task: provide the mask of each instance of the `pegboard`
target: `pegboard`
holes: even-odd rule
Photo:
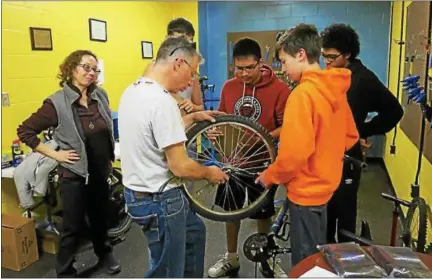
[[[405,63],[404,72],[403,77],[410,75],[420,75],[419,85],[425,86],[427,79],[427,54],[426,47],[432,35],[430,24],[431,15],[430,11],[431,2],[421,1],[413,1],[407,8],[405,47]],[[420,106],[414,103],[409,105],[407,104],[408,100],[407,94],[402,94],[402,104],[405,110],[404,116],[400,125],[401,128],[412,142],[419,148],[420,144],[420,137],[422,114]],[[424,150],[425,157],[432,163],[432,130],[426,127]],[[431,90],[429,91],[428,101],[432,98]]]

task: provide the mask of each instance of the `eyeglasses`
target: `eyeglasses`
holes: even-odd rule
[[[189,46],[182,45],[184,46],[181,46],[174,48],[171,52],[169,56],[171,56],[178,50],[182,48],[188,48]],[[191,46],[195,51],[196,49],[196,42],[191,42],[190,44],[190,48]]]
[[[87,72],[91,72],[92,69],[94,71],[96,75],[99,75],[101,72],[101,70],[96,67],[92,67],[88,64],[78,64],[78,66],[80,66]]]
[[[323,53],[321,54],[324,60],[329,62],[333,62],[334,61],[339,57],[343,54],[342,53],[336,54],[325,54]]]
[[[235,70],[238,71],[242,72],[243,70],[247,72],[249,72],[256,68],[259,63],[260,62],[256,62],[255,64],[247,66],[235,66]]]
[[[183,61],[190,69],[192,73],[191,76],[191,80],[193,81],[200,77],[199,73],[195,70],[192,67],[187,61],[183,59]]]
[[[191,79],[192,81],[196,80],[200,76],[196,70],[194,70],[192,66],[184,59],[181,60],[190,68],[190,69],[192,73],[191,75]],[[187,48],[187,46],[180,46],[178,47],[173,49],[170,54],[169,56],[171,56],[179,49],[183,48]],[[195,50],[196,48],[196,43],[194,42],[192,42],[191,45]]]

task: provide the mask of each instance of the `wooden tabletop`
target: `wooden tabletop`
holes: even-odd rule
[[[304,274],[306,272],[313,268],[313,267],[318,266],[327,270],[333,272],[331,268],[326,262],[324,258],[321,253],[317,253],[315,254],[310,256],[303,260],[302,261],[292,268],[288,276],[290,278],[297,278]],[[423,254],[421,253],[417,253],[418,256],[429,269],[432,270],[432,255]],[[369,251],[371,248],[366,246],[365,250]]]

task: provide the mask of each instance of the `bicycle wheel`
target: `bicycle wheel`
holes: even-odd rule
[[[216,122],[201,122],[188,129],[186,146],[190,157],[199,163],[206,166],[217,166],[223,169],[230,177],[229,181],[223,185],[215,186],[206,181],[200,181],[188,182],[184,188],[186,196],[192,208],[203,217],[217,221],[229,221],[242,219],[252,216],[262,208],[269,201],[273,191],[266,189],[262,186],[254,183],[258,173],[264,170],[275,160],[276,152],[272,138],[266,130],[259,124],[245,117],[230,115],[216,116]],[[207,137],[207,132],[211,129],[216,129],[223,133],[211,142]]]
[[[125,203],[123,191],[124,187],[122,183],[122,175],[121,170],[117,168],[113,168],[112,172],[109,178],[110,191],[109,195],[108,214],[108,221],[109,225],[108,236],[110,238],[116,238],[126,233],[130,229],[132,222],[131,217],[126,213],[125,208]]]
[[[412,248],[414,251],[423,253],[425,251],[427,231],[427,209],[425,199],[418,197],[413,199],[409,208],[407,214],[403,230],[403,240],[405,245]]]

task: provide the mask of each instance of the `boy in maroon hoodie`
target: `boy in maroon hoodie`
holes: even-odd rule
[[[220,104],[218,110],[229,114],[240,115],[251,119],[259,123],[268,130],[272,137],[277,140],[279,136],[283,118],[285,106],[290,91],[288,85],[276,77],[271,68],[263,63],[261,49],[258,42],[249,38],[243,38],[236,42],[233,49],[233,57],[235,64],[235,77],[227,81],[222,88]],[[225,256],[209,269],[208,274],[209,277],[221,277],[238,271],[240,267],[237,249],[238,235],[240,227],[240,221],[226,222],[227,244],[228,251]],[[271,218],[275,213],[274,204],[271,202],[250,219],[257,219],[257,230],[261,233],[268,233],[271,225]],[[232,192],[234,201],[227,202],[226,199],[224,204],[242,204],[245,199],[245,193],[240,188]],[[275,277],[287,277],[283,270],[275,264]],[[223,194],[220,186],[217,195]],[[254,178],[249,182],[254,185]],[[217,197],[215,200],[225,200]],[[230,185],[232,191],[234,185]]]

